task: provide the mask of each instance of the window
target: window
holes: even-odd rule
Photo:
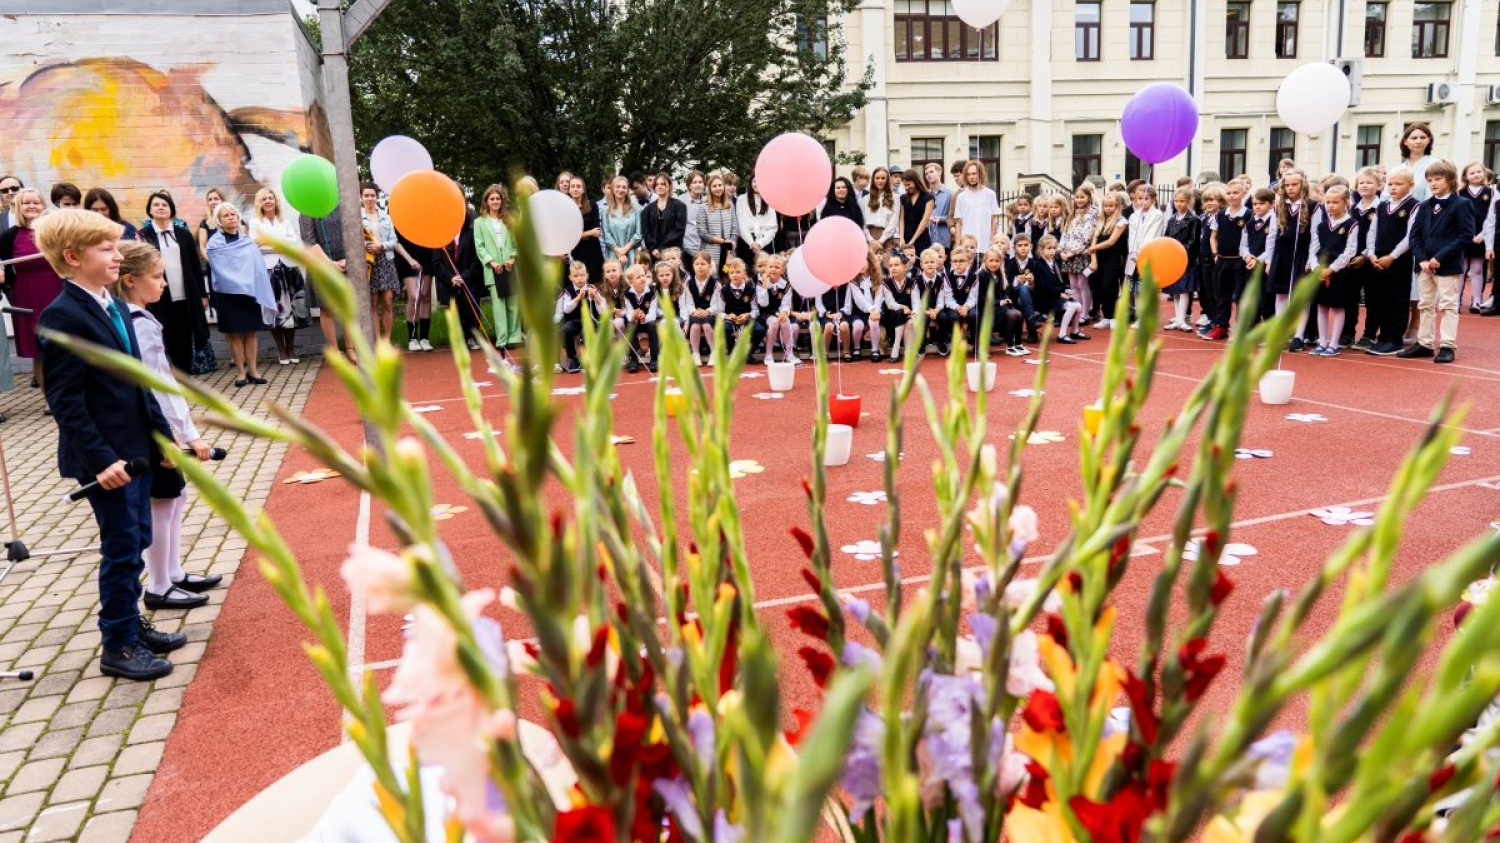
[[[910,167],[922,173],[927,163],[937,163],[941,168],[944,164],[943,155],[944,138],[938,137],[919,138],[914,137],[911,142]]]
[[[1227,59],[1248,59],[1251,2],[1228,2],[1227,8],[1225,55]]]
[[[1379,166],[1381,155],[1381,138],[1383,126],[1361,126],[1357,127],[1356,144],[1356,166],[1361,168],[1369,166]]]
[[[796,33],[797,43],[820,61],[827,59],[827,16],[818,16],[810,22],[806,16],[798,14],[796,18]]]
[[[1413,15],[1412,58],[1447,58],[1448,52],[1451,2],[1415,2]]]
[[[1132,152],[1127,148],[1125,155],[1124,180],[1127,182],[1139,179],[1145,180],[1147,177],[1148,170],[1144,163]]]
[[[1295,143],[1296,135],[1290,128],[1271,128],[1269,138],[1269,164],[1268,171],[1272,180],[1276,179],[1278,174],[1280,161],[1284,159],[1295,159],[1296,155]]]
[[[1385,53],[1386,27],[1388,2],[1368,2],[1366,6],[1364,46],[1365,57],[1372,58],[1384,57]]]
[[[1484,151],[1484,165],[1493,171],[1500,171],[1500,121],[1487,121],[1485,130]]]
[[[1154,58],[1154,3],[1134,0],[1130,4],[1130,60],[1150,60]]]
[[[964,23],[954,12],[950,0],[895,0],[895,52],[897,61],[998,61],[998,23],[979,31]]]
[[[1100,61],[1101,2],[1080,2],[1075,5],[1075,60],[1080,61]]]
[[[1277,58],[1287,59],[1295,58],[1297,54],[1298,22],[1300,7],[1299,2],[1278,2],[1277,7],[1277,20],[1275,38],[1276,54]]]
[[[1247,172],[1247,149],[1248,129],[1223,129],[1220,134],[1219,172],[1224,180],[1232,179]]]
[[[999,184],[1002,137],[998,135],[969,136],[969,158],[978,161],[984,166],[988,185],[995,186]]]
[[[1074,135],[1072,139],[1072,184],[1077,185],[1086,180],[1088,176],[1100,174],[1102,170],[1102,135],[1094,134],[1090,135]]]

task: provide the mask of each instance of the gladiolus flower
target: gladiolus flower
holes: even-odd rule
[[[1025,697],[1037,691],[1052,693],[1056,690],[1054,685],[1041,666],[1036,634],[1029,629],[1023,631],[1012,640],[1009,656],[1009,669],[1006,680],[1006,692],[1012,696],[1019,698]]]
[[[613,815],[607,808],[596,806],[586,806],[568,811],[557,813],[552,843],[613,843],[616,839],[616,828]]]
[[[1192,702],[1200,698],[1226,664],[1226,658],[1220,654],[1204,657],[1202,654],[1208,643],[1202,638],[1193,638],[1179,649],[1178,657],[1179,663],[1184,672],[1186,701]]]
[[[1012,511],[1009,521],[1009,526],[1011,533],[1011,548],[1013,556],[1022,554],[1029,545],[1039,539],[1039,519],[1034,509],[1028,505],[1017,505]]]
[[[804,662],[814,681],[819,688],[826,688],[828,680],[834,670],[835,664],[831,656],[819,650],[805,645],[797,651]]]
[[[797,605],[787,610],[787,615],[793,628],[798,629],[805,634],[822,641],[827,641],[829,630],[829,621],[817,610],[807,605]]]
[[[406,614],[417,604],[412,584],[414,579],[411,562],[399,556],[364,544],[352,544],[349,549],[349,555],[341,566],[340,573],[351,593],[363,600],[371,614]]]
[[[1211,606],[1219,607],[1234,589],[1235,585],[1231,579],[1221,569],[1217,569],[1215,581],[1211,588],[1210,595]]]
[[[1139,730],[1141,738],[1147,745],[1154,745],[1160,720],[1154,710],[1154,694],[1148,696],[1147,683],[1130,670],[1126,670],[1124,688],[1133,718]]]
[[[1134,783],[1119,790],[1108,803],[1099,804],[1080,796],[1071,797],[1069,804],[1078,820],[1088,833],[1093,843],[1135,843],[1139,838],[1146,819],[1152,811],[1139,785]]]
[[[1061,733],[1066,731],[1065,721],[1058,700],[1052,692],[1038,690],[1030,696],[1022,713],[1025,724],[1033,731],[1038,733],[1055,732]]]

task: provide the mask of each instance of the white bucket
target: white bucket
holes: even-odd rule
[[[984,391],[989,392],[994,389],[997,366],[995,362],[987,361],[974,361],[966,363],[968,389],[972,392]]]
[[[827,428],[825,445],[824,466],[837,466],[846,465],[850,459],[852,447],[853,428],[847,425],[837,424],[830,424]]]
[[[786,392],[792,390],[794,383],[795,367],[791,362],[775,361],[767,363],[767,374],[770,390],[777,392]]]
[[[1295,381],[1295,372],[1287,370],[1272,370],[1263,375],[1259,383],[1259,390],[1262,403],[1269,405],[1284,405],[1290,402]]]

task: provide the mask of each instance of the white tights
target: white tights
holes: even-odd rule
[[[165,594],[175,583],[185,578],[185,573],[181,565],[181,523],[186,497],[181,495],[173,499],[151,499],[152,543],[143,553],[148,571],[147,591],[159,595]]]

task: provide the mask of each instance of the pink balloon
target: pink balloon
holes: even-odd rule
[[[833,287],[843,286],[856,276],[867,263],[868,257],[865,234],[856,223],[844,217],[831,217],[818,222],[808,231],[801,251],[806,253],[805,260],[808,268],[816,278],[825,279]]]
[[[756,190],[774,210],[789,216],[801,216],[814,210],[827,193],[833,178],[833,169],[826,150],[818,140],[802,133],[787,133],[774,138],[763,148],[755,164]]]
[[[831,286],[823,282],[810,271],[806,263],[805,249],[798,249],[790,258],[787,265],[787,277],[794,290],[805,297],[817,297],[829,291]]]

